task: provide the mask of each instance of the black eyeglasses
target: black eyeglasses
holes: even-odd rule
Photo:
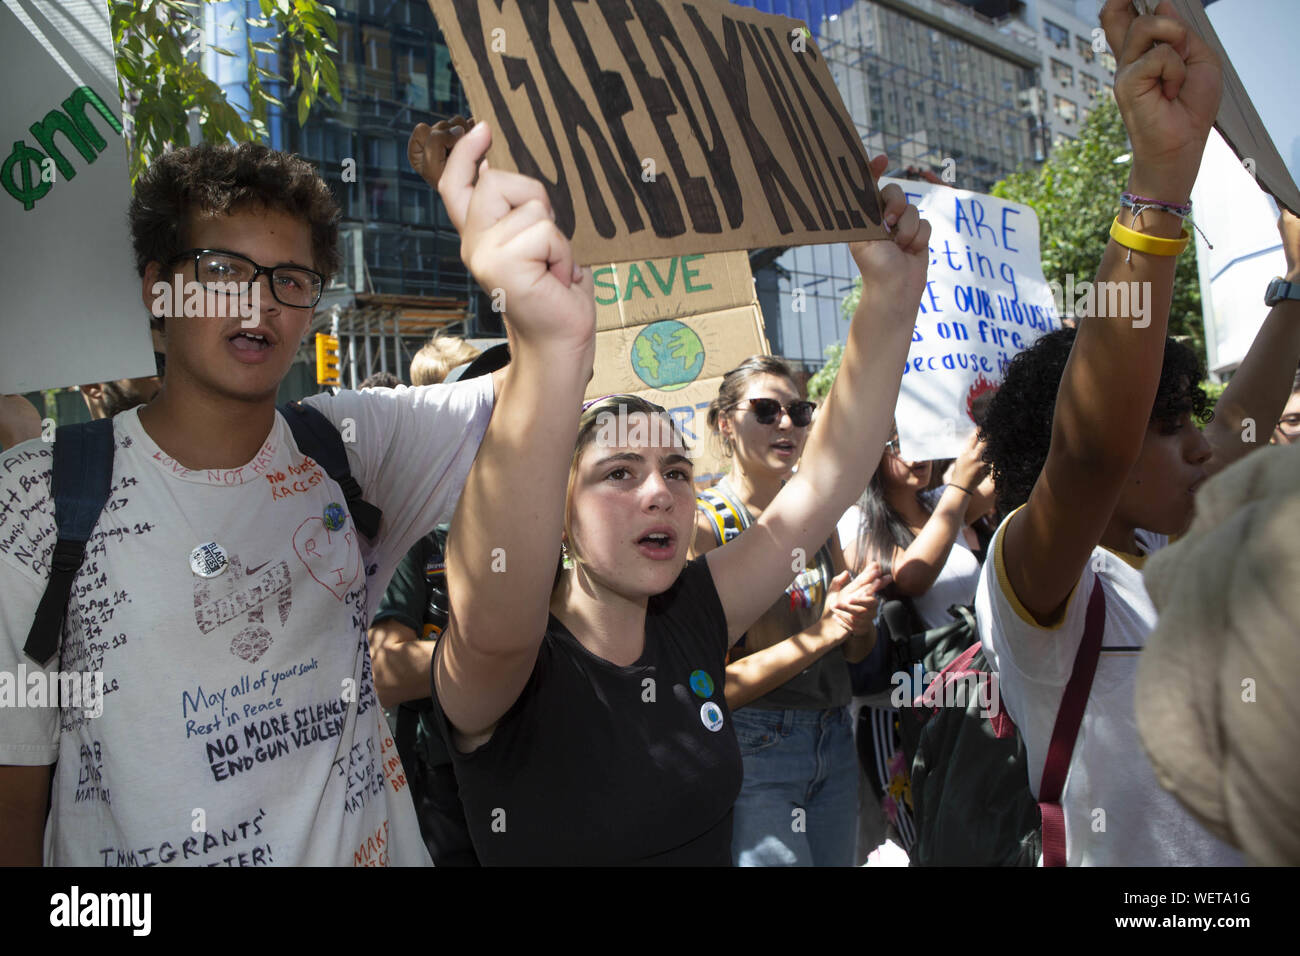
[[[273,298],[283,305],[296,308],[312,308],[320,301],[325,277],[315,271],[297,266],[263,266],[242,255],[224,250],[204,249],[193,249],[177,254],[168,265],[184,259],[194,258],[196,279],[210,291],[232,295],[246,295],[249,287],[263,274],[268,275]]]
[[[785,405],[775,399],[767,398],[752,398],[747,400],[749,408],[753,411],[758,422],[763,425],[771,425],[777,421],[783,408],[789,415],[792,423],[795,427],[805,427],[810,425],[816,404],[809,401],[795,401]],[[746,404],[742,402],[734,408]]]
[[[164,375],[165,369],[165,353],[155,351],[154,353],[157,377],[161,379]]]

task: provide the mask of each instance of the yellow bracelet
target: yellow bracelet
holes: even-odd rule
[[[1121,224],[1117,215],[1110,229],[1110,236],[1119,244],[1135,251],[1158,256],[1176,256],[1182,253],[1190,240],[1190,235],[1184,226],[1180,239],[1160,238],[1136,231]]]

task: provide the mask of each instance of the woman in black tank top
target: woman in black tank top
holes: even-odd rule
[[[597,405],[575,420],[594,358],[594,290],[590,271],[576,268],[568,241],[555,227],[546,190],[536,181],[480,164],[492,136],[480,123],[453,148],[438,188],[462,238],[462,256],[483,288],[500,289],[508,305],[513,362],[499,381],[497,405],[464,489],[448,539],[447,576],[453,620],[439,643],[433,666],[434,708],[452,748],[474,846],[483,863],[728,863],[732,804],[740,783],[739,755],[724,694],[725,653],[789,583],[792,554],[816,552],[860,489],[883,449],[926,273],[929,229],[895,186],[883,190],[880,210],[890,237],[849,247],[866,279],[837,385],[804,452],[805,467],[784,487],[745,537],[687,564],[694,515],[691,457],[665,413],[625,398]],[[882,156],[872,164],[872,176],[885,168]],[[562,542],[567,556],[556,579]]]

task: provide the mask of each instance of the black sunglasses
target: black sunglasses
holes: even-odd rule
[[[777,421],[783,408],[789,415],[792,423],[795,427],[808,427],[817,404],[809,401],[795,401],[783,406],[778,400],[769,398],[752,398],[747,400],[749,407],[754,413],[758,422],[763,425],[771,425]]]

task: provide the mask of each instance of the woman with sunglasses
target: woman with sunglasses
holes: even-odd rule
[[[883,583],[875,566],[850,583],[838,539],[833,533],[813,556],[791,562],[797,571],[788,587],[734,645],[726,671],[726,697],[744,763],[744,781],[736,806],[731,858],[738,865],[852,866],[858,805],[858,770],[847,706],[852,694],[846,662],[864,659],[874,641],[875,591]],[[763,514],[792,475],[807,440],[815,403],[802,400],[791,371],[781,359],[757,354],[726,374],[706,416],[711,431],[733,463],[727,476],[699,496],[694,555],[704,554],[737,538]]]
[[[438,644],[433,666],[435,717],[449,742],[474,847],[483,864],[729,864],[733,807],[742,767],[722,688],[726,652],[789,582],[791,553],[821,546],[883,448],[926,275],[929,229],[895,186],[883,190],[881,211],[891,238],[850,247],[866,279],[836,388],[805,451],[806,463],[740,541],[687,563],[695,512],[691,460],[668,416],[627,397],[576,414],[594,363],[594,288],[590,271],[576,268],[570,244],[555,224],[546,190],[538,181],[482,164],[492,133],[480,122],[451,150],[438,189],[462,238],[462,257],[482,288],[499,290],[506,300],[512,360],[453,522],[446,559],[452,622]],[[569,559],[557,573],[563,543]],[[869,173],[883,172],[882,156]]]

